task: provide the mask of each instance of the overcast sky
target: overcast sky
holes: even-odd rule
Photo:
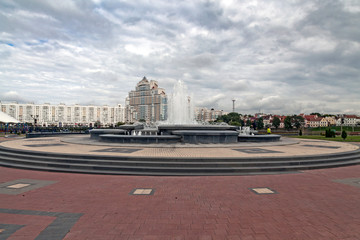
[[[236,111],[242,113],[253,113],[257,112],[290,114],[303,112],[338,113],[351,113],[360,114],[360,1],[356,0],[242,1],[223,0],[219,1],[145,1],[94,0],[72,1],[68,0],[54,1],[34,0],[18,1],[0,0],[0,100],[24,102],[109,105],[124,104],[126,96],[144,76],[157,81],[168,93],[172,93],[174,83],[182,79],[195,98],[196,105],[227,111],[232,111],[232,99],[236,99]]]

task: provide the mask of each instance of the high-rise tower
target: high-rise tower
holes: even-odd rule
[[[127,101],[126,113],[126,117],[128,122],[142,121],[151,122],[162,121],[166,120],[167,112],[167,97],[164,89],[158,87],[158,82],[153,80],[149,81],[146,77],[142,77],[144,78],[136,85],[135,91],[130,91]]]

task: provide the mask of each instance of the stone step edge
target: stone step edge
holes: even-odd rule
[[[118,171],[113,171],[91,170],[71,169],[63,168],[41,167],[35,167],[26,165],[16,164],[8,165],[0,162],[0,165],[6,167],[11,167],[21,169],[35,170],[44,171],[56,172],[75,173],[92,174],[113,175],[129,175],[168,176],[218,176],[249,175],[253,175],[274,174],[295,173],[299,173],[299,171],[327,168],[340,167],[355,165],[360,163],[360,161],[352,161],[347,163],[343,162],[340,166],[339,164],[333,165],[329,165],[325,167],[321,165],[322,166],[309,166],[305,168],[299,169],[292,169],[284,170],[283,168],[273,169],[269,170],[259,169],[259,171],[248,172],[212,172],[208,173],[204,172],[158,172],[152,172],[150,171],[146,172],[140,171],[142,172]]]
[[[65,164],[50,162],[38,162],[18,160],[17,159],[15,164],[8,161],[1,161],[0,159],[0,164],[13,165],[22,165],[33,166],[37,168],[46,167],[60,168],[67,169],[92,169],[96,168],[98,169],[102,168],[106,171],[113,169],[122,169],[127,172],[137,171],[135,170],[143,169],[144,171],[165,170],[165,172],[172,171],[231,171],[235,170],[250,171],[256,169],[268,170],[275,169],[307,169],[315,166],[324,168],[328,166],[338,166],[349,163],[353,163],[355,164],[360,163],[360,159],[354,159],[354,160],[335,162],[331,162],[320,164],[313,164],[291,165],[269,166],[235,167],[186,167],[171,167],[157,166],[153,167],[143,166],[120,166],[102,165],[80,164]]]
[[[183,161],[184,160],[194,161],[199,160],[208,160],[206,161],[214,160],[214,161],[227,159],[228,160],[246,160],[251,159],[251,161],[264,160],[264,159],[268,160],[277,159],[275,160],[283,159],[287,161],[294,160],[294,161],[303,160],[307,159],[336,157],[349,155],[360,154],[360,149],[350,151],[328,154],[311,155],[301,156],[281,156],[259,157],[248,157],[250,158],[242,157],[173,157],[135,156],[119,156],[97,155],[75,154],[52,153],[37,151],[19,149],[7,148],[0,146],[0,152],[4,152],[16,154],[21,155],[25,157],[31,155],[47,157],[52,158],[63,158],[84,159],[89,159],[110,160],[119,159],[123,160],[134,159],[139,160],[137,159],[146,160],[159,159],[176,161],[177,160]]]
[[[174,167],[172,168],[192,167],[197,168],[210,167],[215,168],[223,166],[224,167],[236,167],[237,165],[243,167],[248,167],[254,166],[261,167],[268,167],[269,165],[276,166],[290,166],[299,165],[320,164],[324,164],[333,162],[348,161],[356,159],[360,159],[360,155],[349,156],[336,158],[324,159],[299,160],[281,161],[262,161],[264,162],[250,160],[245,162],[244,161],[234,162],[221,161],[217,162],[207,162],[203,161],[199,162],[182,162],[178,161],[174,162],[152,161],[139,161],[133,160],[129,161],[125,160],[118,161],[104,160],[95,160],[62,159],[50,158],[52,159],[43,158],[39,159],[34,156],[31,156],[31,159],[20,159],[13,156],[4,156],[3,154],[0,158],[5,161],[13,161],[22,162],[30,164],[32,163],[37,164],[53,164],[66,165],[73,166],[71,165],[97,166],[120,167],[148,167],[148,168],[164,165],[169,168]],[[178,165],[185,165],[183,166],[176,166]]]

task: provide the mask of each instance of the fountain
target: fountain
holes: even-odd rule
[[[118,129],[110,130],[104,132],[103,129],[90,130],[91,138],[104,142],[131,143],[146,144],[171,143],[207,144],[223,144],[236,143],[239,141],[278,141],[281,137],[277,135],[255,135],[251,132],[249,127],[238,130],[236,126],[231,126],[226,124],[214,125],[201,125],[196,122],[195,117],[194,105],[192,99],[188,94],[186,85],[180,80],[175,84],[173,92],[170,96],[168,102],[168,117],[167,121],[158,123],[157,128],[148,129],[144,129],[144,125],[140,124],[136,125],[124,125],[119,127],[124,131],[119,131]]]
[[[192,99],[188,94],[186,85],[180,79],[175,85],[172,93],[169,98],[168,111],[168,120],[164,123],[160,123],[158,129],[161,135],[173,135],[181,137],[181,142],[194,144],[201,143],[203,144],[208,143],[233,143],[237,142],[237,136],[236,127],[228,126],[202,125],[196,122],[195,117],[194,105]]]
[[[175,85],[172,93],[169,98],[168,105],[168,118],[165,124],[174,125],[188,125],[197,124],[195,117],[194,105],[192,99],[187,92],[187,88],[183,81],[179,80]]]

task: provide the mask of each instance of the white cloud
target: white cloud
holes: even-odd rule
[[[360,74],[360,55],[359,30],[360,18],[357,13],[360,6],[358,1],[345,0],[328,2],[260,0],[248,1],[158,1],[154,4],[147,1],[128,2],[116,1],[76,1],[68,0],[57,3],[33,0],[29,1],[2,1],[0,5],[0,100],[11,99],[39,102],[92,103],[112,105],[123,102],[128,93],[144,75],[151,79],[158,80],[160,86],[171,92],[173,84],[179,79],[185,80],[198,105],[232,111],[232,98],[236,98],[236,109],[241,112],[253,113],[261,110],[276,113],[294,113],[302,111],[360,112],[356,103],[360,102],[358,78]],[[313,92],[314,88],[323,91]]]
[[[341,2],[342,2],[344,6],[344,10],[347,11],[351,12],[352,13],[360,13],[360,6],[358,1],[356,0],[341,0]]]
[[[321,37],[308,37],[310,38],[306,38],[298,39],[300,40],[294,42],[294,47],[299,51],[318,52],[330,52],[334,50],[337,45],[335,41]]]

